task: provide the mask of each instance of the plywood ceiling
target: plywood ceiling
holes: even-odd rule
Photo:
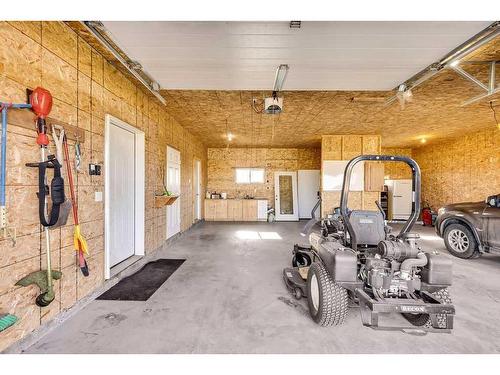
[[[272,88],[276,66],[285,63],[291,65],[285,90],[389,90],[438,59],[461,43],[488,26],[491,22],[303,22],[301,29],[290,29],[288,22],[126,22],[104,22],[105,27],[111,32],[113,39],[131,58],[140,62],[146,70],[166,89],[223,90],[266,90]]]
[[[488,101],[493,100],[497,110],[497,117],[500,117],[500,94],[462,108],[463,101],[482,93],[480,89],[451,70],[444,70],[413,91],[413,101],[403,109],[396,103],[386,107],[383,101],[393,93],[385,91],[372,92],[342,91],[284,91],[284,112],[279,115],[256,114],[251,107],[252,98],[261,98],[272,93],[259,91],[212,91],[168,90],[161,92],[167,101],[167,108],[184,127],[201,138],[210,147],[222,147],[228,144],[225,136],[228,130],[235,136],[231,146],[311,147],[320,145],[321,134],[381,134],[384,147],[419,147],[422,136],[430,143],[486,128],[497,127]],[[479,53],[474,54],[473,60],[492,59],[500,60],[499,37]],[[466,65],[465,69],[483,79],[487,80],[487,67],[483,65]],[[497,77],[500,77],[500,66],[497,66]]]

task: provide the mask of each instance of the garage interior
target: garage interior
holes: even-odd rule
[[[435,212],[449,204],[481,201],[500,192],[500,26],[499,22],[158,22],[0,21],[0,103],[27,103],[27,91],[42,87],[50,92],[53,104],[46,123],[63,125],[67,134],[71,167],[77,163],[77,149],[81,149],[80,169],[73,172],[80,227],[89,251],[85,254],[89,275],[83,275],[74,244],[74,217],[50,232],[51,269],[62,273],[54,282],[55,299],[45,308],[34,303],[41,290],[35,285],[16,285],[25,276],[47,268],[47,235],[39,221],[37,169],[25,167],[41,158],[31,111],[9,107],[7,142],[5,189],[7,216],[0,241],[0,315],[11,314],[17,318],[13,325],[0,332],[0,353],[29,353],[499,353],[500,331],[497,316],[484,311],[500,311],[500,256],[492,250],[473,260],[452,256],[434,229],[418,221],[412,230],[420,234],[420,245],[426,253],[436,250],[453,264],[453,283],[450,288],[456,312],[452,333],[415,335],[399,331],[373,330],[361,324],[359,308],[351,308],[343,326],[324,328],[310,320],[306,300],[296,300],[283,283],[282,268],[290,266],[292,246],[308,242],[300,234],[320,196],[321,204],[315,216],[327,217],[339,205],[343,171],[348,161],[361,154],[407,156],[417,161],[422,173],[422,205]],[[349,197],[350,210],[378,210],[375,201],[380,201],[394,231],[402,227],[398,220],[408,217],[411,206],[411,170],[407,165],[386,162],[362,164]],[[153,260],[168,258],[186,260],[146,301],[96,300],[100,295]],[[265,98],[275,98],[283,99],[281,113],[269,113]],[[56,153],[52,131],[48,130],[48,153]],[[68,180],[64,171],[66,195],[71,196]]]

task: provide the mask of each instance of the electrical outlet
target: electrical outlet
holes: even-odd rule
[[[7,212],[6,207],[2,206],[1,208],[0,206],[0,228],[2,229],[6,228],[7,224]]]
[[[102,197],[102,192],[100,191],[96,191],[95,194],[95,201],[98,202],[102,202],[103,198]]]
[[[101,175],[101,166],[97,164],[89,164],[89,175]]]

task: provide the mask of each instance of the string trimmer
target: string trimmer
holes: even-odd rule
[[[39,210],[40,222],[44,228],[46,243],[46,270],[37,271],[26,276],[17,282],[16,285],[27,286],[35,283],[39,288],[41,293],[36,299],[36,304],[41,307],[47,306],[54,300],[55,296],[53,285],[53,279],[57,280],[61,278],[62,272],[52,270],[51,263],[50,238],[49,227],[53,226],[58,222],[60,206],[65,201],[64,192],[64,185],[60,173],[60,164],[54,156],[50,157],[46,160],[45,154],[49,141],[47,134],[46,119],[52,108],[52,97],[49,91],[39,87],[37,87],[32,93],[30,97],[31,106],[37,117],[36,121],[38,134],[36,142],[40,146],[41,154],[41,163],[28,163],[27,166],[37,166],[39,169],[39,190],[38,194],[39,202]],[[48,221],[46,215],[48,208],[47,196],[49,193],[49,189],[45,174],[47,168],[54,168],[54,178],[51,183],[52,197],[52,209]]]

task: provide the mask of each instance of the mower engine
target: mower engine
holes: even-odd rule
[[[424,252],[420,251],[416,244],[417,234],[408,234],[404,241],[392,240],[386,240],[380,241],[373,255],[367,257],[364,265],[360,270],[360,278],[370,286],[376,296],[385,298],[390,297],[404,297],[420,289],[421,284],[420,273],[421,268],[427,265],[428,261]]]

